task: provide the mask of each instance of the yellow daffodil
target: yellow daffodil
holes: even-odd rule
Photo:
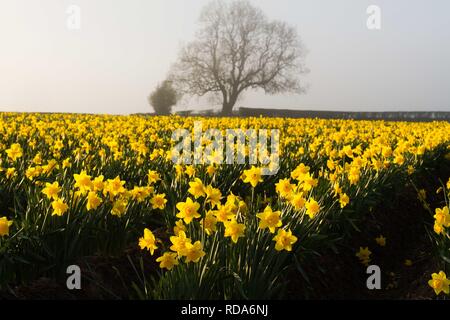
[[[243,178],[244,183],[248,183],[251,184],[252,187],[255,187],[259,184],[257,183],[263,182],[261,169],[254,166],[252,166],[251,169],[247,170],[244,170],[243,176],[244,174],[244,180]]]
[[[104,187],[104,177],[105,176],[101,175],[95,178],[94,179],[92,183],[93,189],[95,191],[102,191]]]
[[[88,211],[97,209],[98,207],[102,202],[101,198],[100,198],[96,192],[92,191],[88,192],[86,207]]]
[[[293,245],[298,241],[297,237],[293,235],[291,230],[289,230],[279,229],[277,234],[273,239],[273,241],[277,242],[275,244],[275,249],[278,251],[286,250],[287,251],[292,251],[292,245]]]
[[[0,220],[0,237],[7,236],[9,236],[9,230],[13,222],[12,220],[8,220],[7,217],[1,217]]]
[[[177,253],[165,252],[162,256],[156,259],[157,260],[155,261],[160,263],[160,268],[163,269],[171,270],[173,267],[179,264],[177,256]]]
[[[128,202],[127,200],[123,198],[120,198],[115,201],[114,200],[113,206],[111,212],[112,215],[120,217],[121,216],[123,216],[127,208]]]
[[[62,216],[67,211],[69,207],[68,206],[62,199],[58,198],[57,199],[53,201],[51,205],[52,205],[53,210],[52,217],[53,215]]]
[[[340,202],[340,207],[343,208],[347,206],[349,204],[350,200],[347,194],[343,193],[341,195],[340,193],[339,204]]]
[[[188,177],[192,178],[192,176],[193,178],[196,172],[195,168],[192,166],[186,166],[185,171],[184,171]]]
[[[364,247],[360,247],[359,252],[356,253],[356,255],[362,264],[367,266],[370,263],[371,259],[370,257],[372,253],[369,249],[368,247],[362,248]]]
[[[167,201],[168,200],[164,197],[167,196],[163,193],[164,194],[158,194],[154,195],[150,201],[151,204],[153,209],[159,209],[163,210],[165,208]]]
[[[447,207],[443,207],[442,209],[440,208],[436,208],[435,211],[434,220],[435,218],[436,223],[446,228],[450,227],[450,217],[449,208]]]
[[[42,190],[42,193],[46,195],[48,199],[52,199],[56,200],[58,197],[58,195],[61,190],[61,189],[58,182],[57,181],[53,183],[46,183],[46,187]]]
[[[216,171],[216,169],[213,165],[209,165],[207,168],[207,173],[210,177],[214,175]]]
[[[149,254],[153,255],[155,250],[158,248],[156,244],[157,240],[153,233],[147,228],[145,228],[143,237],[139,238],[139,246],[142,250],[146,249],[151,253]]]
[[[207,235],[211,235],[216,231],[216,227],[217,219],[212,211],[209,211],[205,216],[205,217],[202,221],[202,225]]]
[[[378,236],[380,237],[375,238],[376,243],[380,246],[383,247],[387,246],[386,245],[386,238],[382,235]]]
[[[179,211],[179,213],[175,216],[178,218],[183,219],[186,224],[190,224],[193,220],[193,219],[200,218],[201,216],[198,212],[200,205],[199,203],[195,202],[190,198],[187,198],[186,202],[181,202],[177,203],[176,207]]]
[[[210,203],[212,208],[217,207],[220,203],[220,202],[222,195],[220,190],[212,187],[213,186],[209,185],[204,189],[206,194],[208,204],[209,203]]]
[[[235,214],[232,209],[232,206],[229,204],[221,205],[219,204],[217,210],[213,212],[217,219],[217,221],[224,223],[234,218],[235,218]]]
[[[306,210],[307,208],[306,213],[312,220],[320,210],[320,207],[318,203],[314,198],[310,198],[306,204],[305,203]]]
[[[309,173],[310,167],[307,166],[302,163],[291,173],[291,178],[292,178],[299,181],[303,181],[303,176]]]
[[[106,184],[104,188],[104,194],[109,193],[110,197],[112,198],[118,195],[119,195],[123,194],[126,190],[124,187],[125,181],[123,181],[117,176],[116,178],[112,179],[108,179]]]
[[[232,219],[234,220],[224,222],[225,230],[225,237],[230,237],[234,243],[238,243],[237,242],[239,238],[244,236],[244,232],[246,228],[247,227],[243,224],[239,224],[236,220]]]
[[[290,201],[291,204],[297,211],[302,209],[303,208],[304,208],[306,201],[301,193],[297,193],[293,195]]]
[[[16,175],[16,169],[14,168],[7,168],[6,171],[6,175],[7,179],[10,179]]]
[[[88,192],[91,191],[92,187],[91,175],[87,175],[86,171],[83,170],[80,174],[74,174],[75,183],[75,187],[79,189],[79,191],[83,194]]]
[[[280,227],[282,224],[281,218],[280,220],[281,211],[272,211],[272,208],[268,205],[263,212],[256,215],[260,220],[259,224],[259,228],[263,230],[267,228],[268,228],[271,233],[275,233],[276,228]]]
[[[194,196],[195,199],[206,196],[205,195],[205,188],[202,182],[199,178],[194,178],[196,179],[192,182],[189,182],[190,189],[189,187],[188,191],[189,193]]]
[[[15,143],[11,145],[9,149],[6,150],[6,153],[9,158],[14,162],[15,161],[23,156],[23,150],[20,144],[16,143]]]
[[[170,239],[172,245],[169,249],[175,252],[180,256],[184,256],[186,252],[186,244],[191,243],[191,239],[186,237],[186,233],[183,231],[179,231],[177,236],[171,236]]]
[[[157,171],[149,170],[148,173],[148,182],[149,184],[153,184],[161,180],[160,176]]]
[[[442,271],[438,272],[440,273],[433,273],[432,275],[432,279],[428,281],[429,286],[434,290],[436,295],[438,295],[442,292],[448,295],[449,293],[450,280],[447,279],[446,274]]]
[[[186,263],[193,262],[198,262],[204,255],[205,257],[205,252],[203,251],[203,247],[200,241],[197,241],[193,244],[187,241],[184,252],[185,260]]]
[[[183,220],[177,220],[173,229],[174,234],[175,234],[177,237],[180,231],[186,232],[187,231],[186,227],[183,222]]]
[[[281,197],[286,198],[290,198],[294,190],[295,185],[291,184],[289,179],[280,179],[278,183],[275,184],[276,188],[276,191]]]

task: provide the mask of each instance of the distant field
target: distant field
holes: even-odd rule
[[[246,108],[242,107],[235,111],[234,112],[234,116],[252,117],[257,116],[272,117],[295,118],[310,118],[333,119],[375,120],[404,121],[450,121],[450,112],[367,112],[351,112],[329,111],[300,110],[278,109],[256,108]],[[221,116],[217,111],[210,109],[211,110],[191,111],[179,111],[175,113],[182,116],[196,115],[203,116]],[[145,115],[154,115],[149,113]]]
[[[392,120],[415,121],[430,121],[443,120],[450,121],[450,112],[350,112],[328,111],[296,110],[287,110],[265,109],[243,108],[239,108],[239,114],[243,116],[256,116],[263,115],[261,116],[280,117],[303,118],[312,118],[335,119],[375,120]]]

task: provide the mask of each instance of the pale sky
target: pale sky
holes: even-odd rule
[[[182,45],[192,39],[198,27],[197,20],[201,9],[209,0],[0,0],[0,111],[69,112],[122,114],[152,111],[147,101],[148,93],[166,76]],[[237,106],[301,109],[379,111],[415,111],[419,110],[450,111],[450,0],[252,0],[272,19],[283,20],[297,27],[300,35],[309,52],[305,65],[312,71],[303,78],[310,87],[306,94],[267,96],[260,92],[246,94]],[[378,5],[381,9],[381,30],[369,30],[366,25],[368,16],[366,10],[369,5]],[[69,30],[66,25],[68,17],[66,10],[72,4],[81,7],[81,30]],[[194,99],[179,106],[178,110],[209,107],[207,101]]]

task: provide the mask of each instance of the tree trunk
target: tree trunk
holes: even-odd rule
[[[227,102],[223,102],[222,111],[221,115],[222,114],[224,116],[230,116],[232,115],[233,107],[234,107],[237,100],[238,99],[231,99],[231,100]]]
[[[233,107],[234,105],[230,103],[225,104],[225,102],[222,107],[222,112],[220,113],[224,116],[231,116],[232,114]]]

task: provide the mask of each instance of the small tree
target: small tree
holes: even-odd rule
[[[148,99],[150,104],[154,109],[156,114],[161,115],[166,115],[170,114],[173,106],[176,105],[178,98],[176,90],[172,86],[172,82],[166,80],[157,86],[157,87],[149,97]]]

